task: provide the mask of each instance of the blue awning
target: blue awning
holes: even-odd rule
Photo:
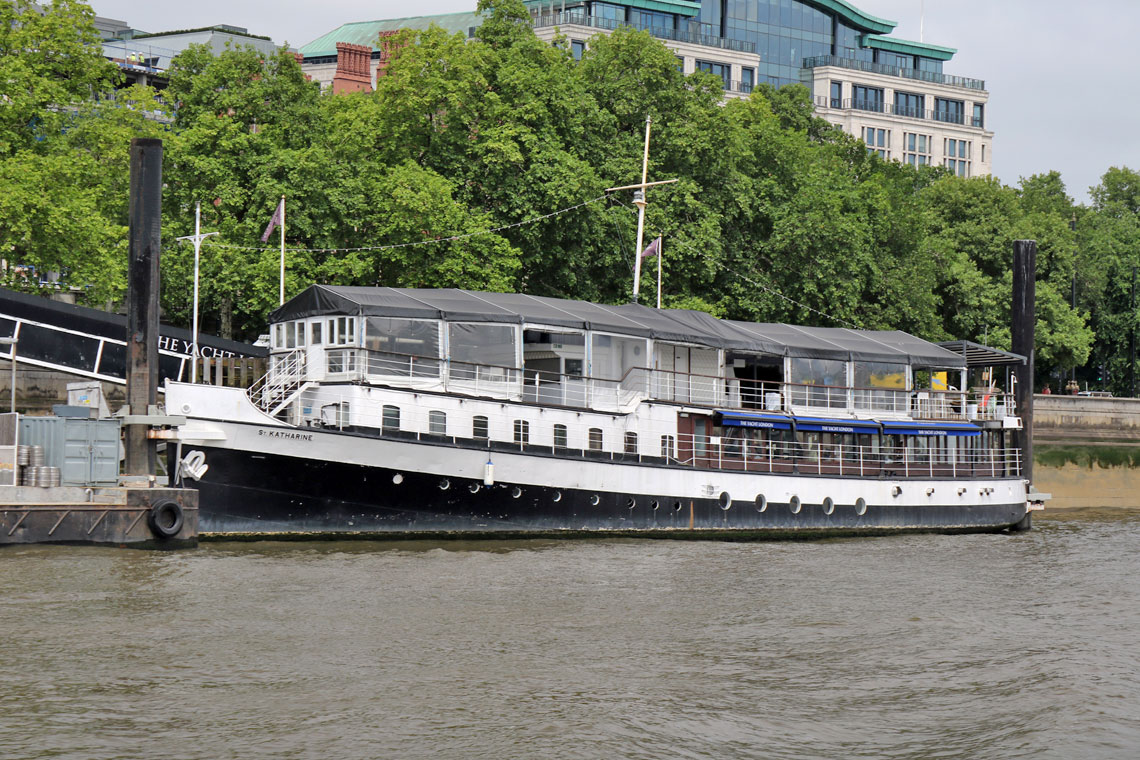
[[[976,436],[981,434],[981,429],[971,423],[959,423],[947,422],[937,423],[915,422],[883,422],[883,433],[888,434],[917,435],[924,436]]]
[[[791,420],[787,417],[776,415],[736,412],[719,412],[721,419],[721,424],[727,427],[738,427],[764,429],[772,429],[787,430],[791,429]]]
[[[840,419],[802,418],[795,418],[797,431],[813,432],[873,434],[879,431],[880,423],[869,420]]]

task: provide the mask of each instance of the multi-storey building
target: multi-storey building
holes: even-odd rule
[[[952,48],[889,37],[896,24],[865,13],[844,0],[576,0],[527,2],[536,34],[543,39],[566,36],[575,55],[580,56],[593,36],[626,25],[647,31],[674,50],[684,73],[702,70],[721,77],[727,97],[747,97],[759,82],[780,86],[800,82],[810,89],[818,115],[862,140],[882,157],[919,165],[943,165],[963,177],[990,173],[993,132],[986,129],[987,92],[983,80],[945,74],[942,67],[957,52]],[[481,19],[475,12],[346,24],[302,47],[306,71],[325,85],[333,84],[340,59],[352,56],[351,72],[342,73],[340,88],[353,89],[344,83],[360,76],[358,59],[363,47],[371,49],[371,84],[386,60],[379,38],[404,28],[426,28],[433,23],[472,36]]]

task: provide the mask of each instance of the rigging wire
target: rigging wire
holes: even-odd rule
[[[286,248],[288,252],[305,253],[346,253],[368,251],[380,251],[451,242],[478,236],[492,234],[538,222],[588,206],[608,197],[606,193],[587,201],[539,216],[485,230],[426,240],[377,246],[334,248]],[[209,245],[213,247],[235,250],[262,251],[276,251],[280,249],[276,246],[242,246],[204,241],[202,245]]]

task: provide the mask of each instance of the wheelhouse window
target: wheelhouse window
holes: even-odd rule
[[[515,420],[513,425],[514,431],[513,440],[517,443],[525,444],[529,442],[529,422],[525,420]]]
[[[328,374],[352,373],[356,371],[356,350],[352,349],[339,349],[328,351],[326,357],[326,366]]]
[[[436,435],[446,435],[446,415],[443,411],[433,410],[429,411],[428,420],[429,434]]]
[[[603,448],[603,431],[599,428],[590,428],[588,434],[588,446],[590,451],[601,451]]]
[[[382,429],[385,431],[398,431],[400,428],[400,408],[393,405],[384,405],[382,408]]]
[[[322,345],[322,323],[319,321],[315,321],[311,326],[311,345]]]
[[[489,425],[487,416],[478,415],[473,417],[472,424],[472,437],[475,439],[485,440],[489,438]]]
[[[555,447],[564,448],[568,447],[568,435],[567,426],[563,424],[555,424],[553,428],[553,444]]]
[[[356,318],[352,317],[339,317],[328,319],[326,323],[327,329],[326,343],[330,345],[355,345],[356,325]]]

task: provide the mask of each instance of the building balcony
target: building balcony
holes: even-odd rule
[[[659,39],[712,47],[746,53],[756,53],[755,43],[720,37],[712,33],[716,29],[711,25],[691,21],[682,28],[654,27],[645,27],[644,31]],[[622,26],[631,26],[626,22],[587,14],[581,7],[553,13],[539,13],[531,15],[532,23],[535,29],[559,26],[581,26],[610,31]]]
[[[820,67],[831,66],[866,72],[874,73],[943,85],[981,91],[985,90],[985,80],[974,79],[888,65],[829,55],[812,57],[804,59],[803,68],[808,69]]]
[[[907,118],[984,128],[983,118],[969,117],[959,112],[929,110],[895,104],[886,104],[880,101],[851,99],[840,99],[823,96],[815,96],[815,107],[842,110],[855,110],[879,113],[884,113]]]

